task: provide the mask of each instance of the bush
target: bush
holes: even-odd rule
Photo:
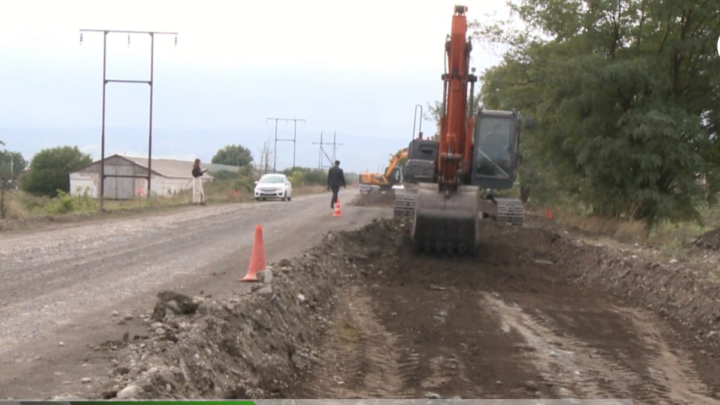
[[[214,177],[214,181],[207,183],[209,187],[215,190],[226,189],[230,189],[240,192],[238,191],[252,192],[254,188],[253,173],[252,168],[248,166],[243,166],[238,172],[228,171],[227,170],[208,172]]]
[[[299,187],[305,184],[305,179],[304,175],[302,171],[297,170],[292,173],[292,175],[288,177],[293,187]]]
[[[89,195],[89,188],[86,188],[83,194],[78,196],[74,196],[61,190],[57,190],[57,196],[51,199],[49,203],[46,207],[47,214],[52,215],[63,215],[78,212],[84,212],[97,211],[99,207],[98,201]],[[77,191],[79,195],[81,189],[78,187]]]
[[[318,169],[299,167],[292,168],[286,169],[282,172],[289,178],[295,187],[295,184],[292,179],[296,174],[294,173],[300,173],[296,176],[301,176],[302,185],[321,185],[323,186],[327,184],[327,171],[322,169]]]

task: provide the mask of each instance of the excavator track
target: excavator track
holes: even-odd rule
[[[417,190],[411,189],[394,189],[395,197],[393,211],[395,218],[404,218],[413,220],[415,216],[415,210]]]
[[[479,247],[478,204],[480,193],[479,188],[474,186],[461,186],[458,191],[447,194],[439,192],[436,184],[428,184],[420,183],[418,187],[415,202],[415,216],[412,228],[412,239],[416,251],[423,250],[428,253],[470,254],[475,255]]]
[[[524,206],[521,200],[515,197],[507,196],[491,196],[490,198],[495,202],[497,211],[495,220],[500,223],[505,223],[517,226],[522,226],[524,221]]]

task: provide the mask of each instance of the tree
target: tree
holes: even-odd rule
[[[57,195],[58,191],[69,192],[69,173],[93,162],[91,155],[81,152],[77,147],[63,146],[48,149],[44,149],[39,152],[32,158],[30,172],[23,178],[22,187],[26,192],[53,197]]]
[[[259,148],[260,161],[258,167],[262,174],[268,173],[271,159],[273,159],[274,153],[271,141],[271,139],[268,135]]]
[[[428,103],[427,106],[428,112],[423,114],[424,115],[424,119],[434,121],[436,125],[434,136],[437,137],[439,136],[440,128],[440,119],[442,115],[442,101],[435,100],[432,104]],[[481,99],[479,96],[475,96],[473,100],[473,107],[472,116],[476,115],[478,110],[480,106]]]
[[[521,145],[525,169],[538,187],[553,189],[548,195],[561,196],[592,214],[647,221],[649,227],[664,219],[680,221],[700,218],[698,206],[715,203],[720,184],[717,128],[720,124],[720,58],[713,57],[720,28],[710,1],[614,0],[521,0],[510,7],[528,27],[514,30],[502,23],[484,25],[474,21],[477,37],[507,46],[503,62],[485,72],[481,92],[484,105],[504,110],[513,107],[534,117],[535,129],[525,132]]]
[[[27,166],[27,162],[24,158],[21,153],[4,150],[5,151],[0,151],[0,176],[3,180],[5,187],[12,188],[16,185],[18,176]]]
[[[221,164],[235,166],[249,166],[253,160],[250,150],[240,145],[236,145],[228,145],[219,150],[213,157],[211,161],[214,164]]]

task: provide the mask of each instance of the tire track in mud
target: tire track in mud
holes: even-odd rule
[[[377,316],[389,331],[401,337],[400,343],[402,347],[410,347],[419,355],[413,371],[407,375],[406,386],[407,398],[437,397],[452,398],[527,398],[552,397],[550,390],[535,382],[539,373],[518,347],[522,346],[522,338],[517,332],[505,333],[496,317],[490,316],[487,311],[476,308],[480,292],[465,284],[457,284],[441,270],[427,278],[425,272],[415,267],[416,263],[406,263],[403,257],[397,257],[392,264],[384,263],[383,269],[370,275],[383,279],[381,283],[373,285],[370,290]]]
[[[408,395],[401,390],[404,384],[404,374],[413,369],[413,361],[416,357],[411,354],[401,361],[396,337],[388,332],[375,318],[369,298],[356,287],[352,287],[339,299],[333,321],[333,325],[319,359],[308,380],[293,396],[300,398],[402,398]]]
[[[682,341],[675,331],[667,324],[656,319],[654,315],[642,310],[623,308],[620,311],[628,315],[635,324],[638,334],[649,348],[654,348],[655,355],[649,359],[648,370],[651,377],[656,383],[662,385],[662,381],[673,381],[672,389],[667,393],[668,397],[677,403],[706,404],[720,404],[720,401],[708,397],[713,394],[702,381],[699,375],[694,372],[694,365],[688,354],[683,351],[671,348],[667,341]]]
[[[557,336],[555,331],[542,323],[550,323],[548,319],[542,320],[535,316],[525,313],[519,305],[509,305],[499,298],[490,294],[483,294],[480,306],[492,312],[501,320],[504,330],[508,333],[512,330],[518,331],[527,345],[526,351],[543,375],[543,382],[552,386],[555,394],[561,397],[596,398],[603,398],[607,396],[609,387],[597,383],[597,381],[610,381],[616,376],[612,375],[603,375],[602,368],[598,371],[594,370],[588,373],[588,378],[579,372],[580,368],[586,371],[576,359],[574,354],[584,350],[580,345],[565,338]],[[630,398],[630,390],[626,387],[616,387],[614,394],[621,398]]]
[[[672,328],[664,323],[654,320],[652,315],[640,310],[612,307],[602,310],[577,312],[582,316],[589,315],[585,322],[601,324],[614,316],[627,322],[628,331],[620,331],[614,339],[630,341],[627,348],[603,336],[603,343],[594,342],[590,339],[577,339],[568,324],[579,326],[572,317],[556,315],[552,303],[535,306],[534,310],[526,312],[518,304],[510,305],[496,297],[486,293],[481,304],[494,311],[501,317],[508,327],[518,330],[533,348],[532,355],[545,377],[545,382],[552,384],[557,395],[564,397],[595,398],[629,398],[641,404],[716,404],[720,402],[709,397],[709,391],[692,371],[692,363],[673,354],[667,341],[672,338]],[[641,351],[632,353],[633,360],[617,348]]]
[[[468,345],[463,343],[457,348],[449,347],[439,344],[431,357],[427,356],[421,356],[417,350],[419,337],[424,332],[403,328],[407,333],[403,334],[400,343],[401,347],[407,347],[406,354],[402,361],[406,398],[434,397],[440,391],[451,389],[455,398],[471,398],[478,395],[479,387],[468,378],[468,373],[462,357],[462,351],[470,349]],[[429,315],[434,321],[438,328],[443,328],[454,306],[446,300],[447,294],[436,295],[442,303],[433,306],[439,310]],[[389,305],[378,297],[373,300],[377,314],[383,314],[383,308],[391,307],[401,309],[408,306],[417,306],[412,301],[396,295],[397,302]],[[391,318],[397,319],[393,326],[397,327],[407,315],[403,314],[398,318],[398,312],[390,312]],[[381,295],[380,291],[376,291],[376,295]]]

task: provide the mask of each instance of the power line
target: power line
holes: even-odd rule
[[[177,45],[177,32],[135,31],[104,30],[86,29],[80,29],[80,42],[82,45],[83,32],[102,32],[104,40],[103,45],[103,83],[102,106],[102,124],[101,147],[100,176],[100,209],[104,211],[104,185],[106,177],[123,178],[147,178],[147,198],[151,197],[152,146],[152,121],[154,66],[154,41],[155,35],[175,35],[175,45]],[[109,83],[129,83],[133,84],[146,83],[150,86],[149,125],[148,142],[148,161],[147,176],[129,175],[106,175],[104,170],[105,162],[105,113],[106,85]],[[123,33],[128,35],[128,47],[130,42],[130,34],[149,34],[151,39],[150,77],[150,81],[134,80],[107,80],[106,73],[107,37],[108,33]]]
[[[336,155],[337,145],[342,145],[342,143],[337,143],[336,140],[336,132],[334,132],[333,135],[333,162],[337,161],[336,160]]]
[[[277,152],[277,141],[288,141],[293,142],[293,168],[295,167],[296,145],[296,127],[297,121],[302,121],[304,124],[306,121],[305,119],[287,118],[266,118],[266,123],[270,120],[275,120],[274,151],[274,162],[273,171],[276,172]],[[277,125],[278,121],[294,121],[294,128],[293,139],[277,139]]]
[[[320,142],[316,142],[312,143],[315,145],[315,144],[319,145],[319,154],[318,169],[323,169],[323,155],[332,163],[331,159],[324,150],[322,145],[331,145],[334,143],[327,142],[323,143],[323,132],[321,132],[320,137]]]
[[[319,145],[319,155],[318,168],[321,169],[323,168],[323,155],[330,161],[330,165],[332,165],[336,159],[336,150],[338,145],[342,145],[342,143],[336,143],[336,132],[333,133],[333,142],[323,142],[323,132],[321,132],[320,137],[320,142],[314,142],[313,145]],[[328,156],[324,149],[322,145],[333,145],[332,152],[332,158]]]

